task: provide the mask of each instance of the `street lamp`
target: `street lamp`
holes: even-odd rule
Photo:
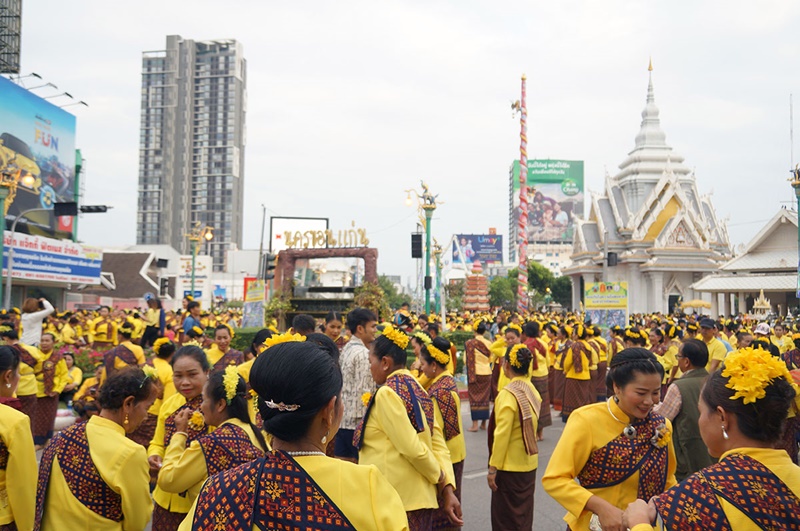
[[[39,173],[39,168],[32,159],[22,155],[17,154],[7,161],[5,166],[0,170],[0,264],[2,261],[2,257],[4,253],[4,235],[6,228],[6,216],[10,205],[13,201],[16,195],[18,186],[21,180],[24,185],[30,187],[35,183],[35,178],[31,172]],[[3,296],[2,283],[0,283],[0,299]],[[6,308],[9,309],[9,304],[6,302]]]
[[[200,221],[197,221],[191,231],[185,236],[189,239],[191,246],[192,259],[191,268],[191,296],[195,297],[195,276],[196,258],[200,241],[204,239],[205,241],[210,242],[213,238],[213,227],[202,225]]]
[[[431,221],[433,214],[438,204],[443,204],[441,201],[437,204],[436,200],[438,196],[431,193],[424,181],[421,180],[422,194],[412,189],[406,190],[407,194],[406,204],[410,205],[411,193],[415,194],[418,200],[418,206],[424,213],[424,218],[423,222],[425,227],[426,235],[425,262],[425,277],[424,281],[425,295],[425,313],[430,315],[430,294],[432,286],[431,269]]]

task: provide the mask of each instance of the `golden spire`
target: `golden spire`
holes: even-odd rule
[[[652,72],[653,71],[652,58],[653,57],[650,57],[648,69],[648,71]]]

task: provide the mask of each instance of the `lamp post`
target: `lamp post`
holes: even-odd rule
[[[200,240],[210,241],[213,237],[213,227],[204,225],[198,220],[188,235],[185,236],[190,240],[192,261],[191,264],[191,296],[195,297],[196,260]]]
[[[444,204],[441,201],[437,203],[438,194],[434,195],[430,192],[426,184],[421,180],[422,194],[414,190],[406,190],[407,194],[406,204],[410,206],[412,192],[417,196],[418,202],[418,206],[424,213],[424,220],[420,217],[425,226],[426,237],[425,258],[425,277],[424,281],[425,295],[425,313],[430,315],[430,302],[432,285],[431,270],[430,262],[432,249],[431,244],[431,222],[433,214],[439,204]]]
[[[2,258],[5,252],[5,242],[6,216],[8,208],[15,198],[20,180],[28,186],[32,186],[35,180],[31,171],[38,171],[38,166],[32,161],[20,155],[16,155],[11,159],[7,161],[7,164],[0,173],[0,274],[2,269]],[[0,281],[0,300],[8,300],[2,298],[3,293],[2,284]],[[10,309],[7,302],[6,309]],[[10,269],[7,274],[10,276]],[[23,173],[26,175],[22,178]]]

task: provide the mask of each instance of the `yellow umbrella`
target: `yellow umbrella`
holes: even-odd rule
[[[711,303],[698,299],[693,300],[681,303],[680,307],[683,308],[689,307],[694,308],[711,308]]]

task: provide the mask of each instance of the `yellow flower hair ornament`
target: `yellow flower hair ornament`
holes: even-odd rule
[[[157,380],[158,378],[157,370],[153,367],[148,365],[144,365],[143,367],[142,365],[142,370],[145,375],[145,378],[148,379]]]
[[[204,417],[200,411],[194,411],[188,421],[189,427],[196,431],[201,431],[205,425],[205,421]]]
[[[387,325],[383,330],[382,335],[391,341],[400,348],[404,350],[407,348],[409,340],[409,336],[390,325]]]
[[[372,393],[366,392],[361,395],[361,401],[365,408],[366,407],[367,407],[372,397]]]
[[[268,349],[273,346],[281,343],[292,342],[302,342],[306,340],[306,337],[300,334],[294,334],[287,332],[283,334],[278,334],[266,339],[263,343]]]
[[[436,347],[432,344],[425,345],[425,347],[428,352],[436,361],[442,365],[446,366],[450,361],[450,357],[449,353],[446,353]]]
[[[731,353],[726,357],[722,371],[722,376],[729,378],[726,387],[736,391],[732,399],[742,398],[744,404],[753,403],[766,396],[766,389],[776,378],[784,378],[798,390],[784,362],[779,358],[773,356],[769,351],[749,347]]]
[[[658,448],[662,448],[668,445],[672,439],[672,433],[669,429],[665,423],[660,423],[657,427],[655,433],[650,441],[652,445]]]
[[[523,349],[528,348],[523,344],[515,344],[510,350],[508,354],[508,359],[510,363],[513,367],[518,368],[518,369],[522,367],[522,363],[518,360],[518,352]]]
[[[204,333],[203,329],[197,326],[195,326],[191,328],[192,331],[200,336],[204,335]]]
[[[226,367],[223,378],[223,384],[225,389],[227,405],[230,405],[232,400],[236,396],[239,379],[240,378],[235,365],[230,365]]]
[[[154,342],[152,349],[153,348],[154,354],[158,355],[162,346],[166,344],[171,342],[169,338],[163,337],[158,339]]]
[[[227,324],[224,324],[224,325],[228,330],[231,338],[232,340],[235,336],[234,330],[233,327]]]
[[[429,335],[424,332],[418,331],[413,334],[413,337],[417,338],[420,341],[425,345],[429,345],[432,341]]]
[[[511,329],[515,330],[520,334],[522,334],[522,328],[518,325],[514,323],[511,323],[507,325],[506,329]]]

